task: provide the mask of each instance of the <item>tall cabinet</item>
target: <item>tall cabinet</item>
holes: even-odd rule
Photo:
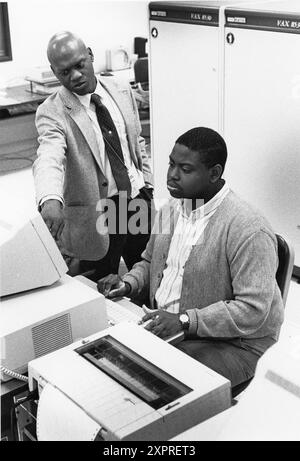
[[[193,127],[202,125],[218,129],[219,125],[219,31],[218,27],[220,5],[228,2],[170,3],[152,2],[150,6],[150,71],[151,93],[151,147],[153,162],[155,192],[156,198],[165,198],[169,196],[166,186],[166,176],[168,165],[168,159],[176,139],[187,130]]]
[[[226,22],[224,32],[225,66],[224,71],[224,134],[228,147],[229,154],[225,177],[232,188],[248,201],[261,210],[271,223],[275,231],[289,239],[295,250],[295,264],[300,267],[300,1],[281,1],[253,5],[253,8],[227,8],[226,13]]]
[[[300,3],[296,0],[261,1],[237,2],[151,3],[149,8],[150,22],[150,60],[152,147],[154,181],[157,197],[169,197],[165,186],[169,154],[177,137],[186,130],[195,126],[207,126],[220,132],[228,144],[228,161],[225,171],[225,178],[232,189],[261,211],[268,219],[276,232],[281,234],[291,242],[295,250],[296,271],[300,275]]]

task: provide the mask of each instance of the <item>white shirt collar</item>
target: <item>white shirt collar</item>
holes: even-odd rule
[[[197,219],[205,216],[209,214],[215,210],[221,203],[229,191],[229,187],[225,181],[223,186],[217,194],[205,204],[202,204],[197,208],[190,212],[188,204],[190,199],[181,199],[178,203],[179,209],[183,216],[187,217],[193,217],[193,219]]]
[[[105,94],[105,90],[100,83],[98,79],[97,80],[97,84],[95,89],[93,93],[89,93],[84,95],[79,95],[75,93],[73,93],[79,100],[84,107],[88,108],[90,107],[91,95],[95,93],[96,94],[100,96],[102,99]]]

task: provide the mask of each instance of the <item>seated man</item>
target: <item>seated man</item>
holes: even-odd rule
[[[278,262],[276,237],[267,221],[232,191],[222,178],[227,156],[226,144],[219,134],[209,128],[193,128],[178,138],[170,156],[167,180],[168,189],[173,199],[158,212],[151,236],[141,262],[137,263],[121,280],[116,274],[108,276],[98,282],[98,290],[110,297],[127,295],[131,297],[145,289],[149,292],[150,306],[154,311],[145,315],[144,320],[152,319],[146,328],[163,338],[184,330],[185,338],[177,347],[207,366],[229,379],[234,386],[252,377],[259,357],[277,340],[283,319],[283,304],[275,276]]]

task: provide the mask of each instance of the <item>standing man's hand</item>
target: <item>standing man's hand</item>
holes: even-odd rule
[[[50,231],[52,236],[55,240],[59,240],[65,224],[64,220],[64,216],[62,207],[62,203],[58,200],[54,199],[50,199],[45,201],[42,206],[41,214],[46,224]]]

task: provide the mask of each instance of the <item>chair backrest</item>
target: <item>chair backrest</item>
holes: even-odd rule
[[[284,305],[285,306],[293,270],[294,260],[294,251],[291,245],[280,235],[276,234],[278,246],[278,255],[279,261],[278,268],[276,274],[276,279],[281,292],[282,297]]]
[[[282,297],[284,306],[285,306],[292,274],[293,270],[294,258],[294,251],[291,245],[280,235],[276,234],[277,241],[278,247],[278,257],[279,261],[278,268],[276,274],[276,279],[281,292]],[[234,398],[238,395],[245,390],[252,380],[251,378],[243,382],[232,388],[232,397]]]
[[[146,90],[148,85],[149,80],[148,67],[148,57],[144,57],[136,60],[134,64],[134,68],[135,80],[136,83],[141,83],[143,89]]]

